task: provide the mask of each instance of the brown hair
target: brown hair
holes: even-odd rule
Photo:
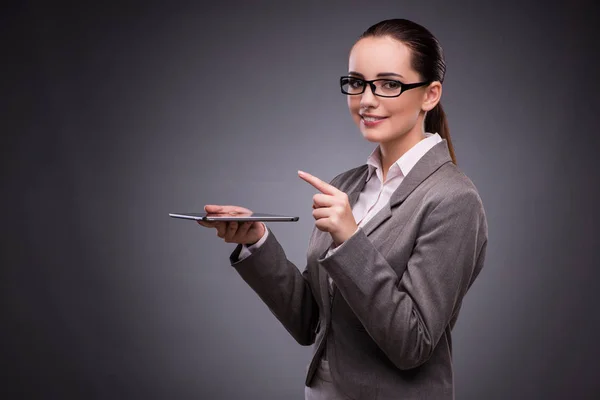
[[[412,52],[411,66],[420,74],[423,80],[443,82],[446,68],[442,47],[433,34],[424,27],[414,22],[404,19],[390,19],[379,22],[367,29],[359,38],[389,36],[405,44]],[[437,133],[447,142],[452,161],[456,164],[456,160],[445,113],[440,102],[432,110],[428,111],[425,120],[425,132]]]

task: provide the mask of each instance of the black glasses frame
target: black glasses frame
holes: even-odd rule
[[[400,81],[396,80],[383,78],[372,80],[366,80],[353,76],[341,76],[340,79],[340,86],[342,94],[351,95],[359,95],[364,93],[368,84],[370,87],[373,94],[380,97],[391,98],[400,96],[404,92],[408,90],[426,85],[432,82],[430,81],[425,81],[414,83],[406,84]],[[400,85],[400,92],[396,95],[391,95],[391,96],[379,94],[376,91],[376,87],[374,82],[379,81],[395,82]],[[357,80],[363,82],[362,89],[359,93],[349,93],[343,90],[344,80],[348,79],[352,79]]]

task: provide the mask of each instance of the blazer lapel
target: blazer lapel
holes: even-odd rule
[[[368,175],[368,167],[366,164],[357,172],[358,178],[348,182],[341,182],[339,189],[343,191],[348,195],[350,207],[353,208],[357,201],[360,194],[364,188],[366,184],[366,180]]]
[[[365,224],[363,230],[367,236],[384,222],[392,216],[392,208],[400,204],[424,181],[444,164],[452,161],[449,152],[446,139],[437,144],[426,153],[415,165],[404,179],[400,185],[392,195],[388,204],[381,209],[372,219]]]

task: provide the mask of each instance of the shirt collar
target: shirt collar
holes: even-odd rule
[[[424,155],[434,146],[443,140],[438,133],[425,133],[425,138],[420,141],[404,154],[389,168],[391,172],[394,164],[398,166],[400,173],[404,176],[406,176],[423,155]],[[369,181],[375,171],[381,181],[381,158],[379,145],[377,146],[369,156],[367,159],[368,172],[367,177],[367,181]]]

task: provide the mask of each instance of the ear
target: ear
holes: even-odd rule
[[[423,102],[421,107],[423,111],[429,111],[433,109],[439,102],[441,98],[442,92],[442,84],[438,81],[434,81],[426,87],[425,94],[424,92]]]

